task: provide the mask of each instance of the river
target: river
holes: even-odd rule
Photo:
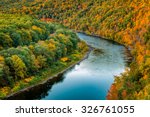
[[[109,89],[111,85],[114,81],[114,75],[118,75],[124,71],[126,66],[125,57],[124,53],[125,47],[114,42],[113,42],[96,37],[90,36],[80,33],[78,33],[79,38],[84,41],[89,45],[95,48],[89,55],[88,58],[79,63],[69,70],[67,71],[57,80],[53,83],[49,84],[48,83],[47,90],[39,96],[38,95],[38,99],[47,100],[105,100]]]

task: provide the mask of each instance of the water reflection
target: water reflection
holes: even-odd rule
[[[118,75],[122,72],[123,72],[125,68],[125,64],[123,50],[124,52],[124,47],[113,42],[108,41],[94,37],[89,36],[79,33],[78,36],[83,40],[93,47],[102,50],[102,53],[95,54],[95,51],[91,52],[88,58],[65,73],[60,79],[64,79],[64,81],[62,82],[58,82],[53,84],[48,84],[48,86],[50,85],[50,89],[45,91],[41,94],[39,99],[48,100],[101,100],[106,99],[106,96],[109,89],[114,80],[114,75]]]

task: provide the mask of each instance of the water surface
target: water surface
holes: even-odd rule
[[[113,42],[102,39],[95,37],[90,36],[80,33],[78,33],[79,38],[85,41],[89,45],[90,45],[95,48],[100,49],[102,50],[102,54],[100,51],[92,51],[87,59],[86,59],[79,64],[75,65],[76,66],[72,68],[63,74],[60,81],[49,85],[50,88],[45,93],[41,95],[41,99],[44,100],[102,100],[106,99],[107,94],[110,87],[114,80],[114,76],[119,74],[123,72],[126,66],[125,63],[124,56],[123,52],[125,48],[122,46]]]

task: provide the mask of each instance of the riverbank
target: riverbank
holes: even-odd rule
[[[77,64],[78,64],[85,59],[89,57],[88,56],[92,50],[93,48],[89,46],[88,45],[88,50],[86,52],[82,53],[80,58],[77,60],[73,61],[68,64],[67,65],[67,66],[60,68],[57,70],[53,72],[54,73],[50,75],[48,74],[47,76],[43,76],[46,78],[42,78],[42,81],[35,82],[33,85],[25,87],[26,88],[23,88],[20,90],[7,95],[8,96],[6,96],[1,99],[8,100],[14,100],[15,98],[15,100],[19,99],[17,100],[22,99],[30,99],[30,96],[34,94],[41,93],[40,91],[43,91],[47,86],[47,85],[52,83],[60,79],[58,79],[58,78],[63,75],[64,71],[65,72],[76,65]],[[52,71],[49,71],[48,69],[47,73],[48,71],[50,72]]]
[[[89,32],[89,34],[83,31],[76,30],[72,30],[73,32],[85,34],[85,35],[98,38],[102,38],[101,39],[109,41],[115,44],[121,45],[127,48],[129,47],[127,47],[121,43],[118,42],[110,39],[106,39],[105,37],[100,36],[96,34],[90,34]]]
[[[100,39],[106,40],[115,44],[117,44],[125,47],[125,48],[124,52],[125,56],[124,58],[128,65],[131,63],[132,63],[133,59],[133,57],[131,53],[131,50],[129,49],[130,48],[125,45],[116,41],[108,39],[105,38],[95,34],[88,34],[82,31],[72,30],[73,31],[77,33],[81,33],[91,37],[102,38]]]

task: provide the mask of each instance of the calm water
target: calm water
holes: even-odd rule
[[[48,85],[49,89],[43,94],[41,94],[40,99],[45,100],[102,100],[106,99],[107,93],[110,87],[114,80],[114,75],[118,75],[122,72],[124,71],[126,65],[125,64],[123,50],[124,52],[124,47],[122,46],[109,41],[90,36],[88,36],[84,34],[78,33],[79,38],[87,42],[87,44],[91,45],[93,47],[97,48],[102,49],[103,53],[99,53],[99,52],[95,53],[94,51],[91,52],[88,58],[83,61],[82,62],[66,72],[60,79],[59,81],[54,81],[56,82]]]

